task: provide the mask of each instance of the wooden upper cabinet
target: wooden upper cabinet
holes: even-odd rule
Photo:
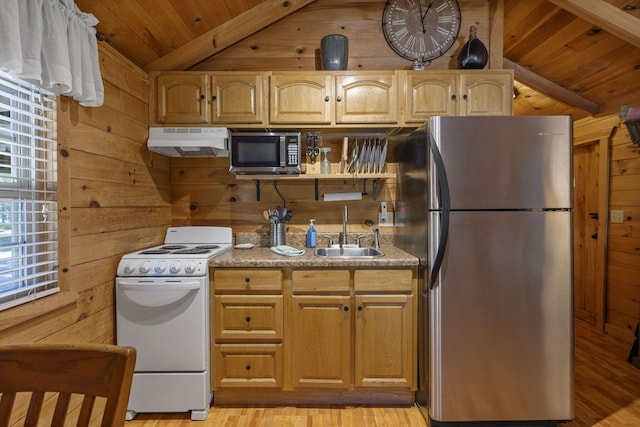
[[[361,123],[385,123],[394,124],[398,122],[398,91],[397,76],[395,72],[383,72],[376,74],[355,73],[350,75],[336,75],[335,120],[336,124],[350,123],[354,124]]]
[[[270,122],[277,124],[331,124],[333,99],[333,77],[328,73],[305,72],[283,72],[279,73],[273,73],[270,79]]]
[[[151,124],[183,125],[188,124],[234,124],[263,125],[266,121],[266,85],[267,77],[266,73],[219,72],[215,73],[199,72],[164,72],[156,74],[155,99],[152,99],[150,107],[156,114],[151,116]]]
[[[405,111],[406,117],[405,119],[406,123],[421,123],[425,122],[427,117],[437,115],[456,115],[456,103],[452,101],[456,90],[456,75],[448,72],[409,72],[406,77]]]
[[[442,71],[407,71],[403,72],[405,86],[404,93],[404,108],[405,112],[404,123],[408,125],[424,123],[428,117],[436,115],[475,115],[479,116],[494,115],[512,115],[513,107],[513,72],[509,70],[444,70]]]
[[[513,76],[512,72],[503,70],[499,71],[494,70],[490,72],[470,73],[463,73],[459,74],[459,115],[472,116],[501,115],[512,115],[513,105]]]
[[[202,73],[175,72],[157,75],[156,98],[156,118],[158,124],[203,124],[209,122],[209,75]]]
[[[212,123],[221,124],[229,123],[250,124],[264,124],[266,120],[265,106],[266,102],[265,86],[266,75],[262,73],[248,73],[229,72],[212,75],[212,92],[211,96],[212,108]]]

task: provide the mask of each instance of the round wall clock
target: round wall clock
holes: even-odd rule
[[[429,62],[445,54],[455,42],[459,32],[461,16],[458,0],[387,0],[382,14],[382,28],[386,41],[391,48],[401,57],[421,63]]]

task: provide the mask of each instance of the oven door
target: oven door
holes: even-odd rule
[[[137,350],[136,372],[184,372],[205,371],[208,367],[207,347],[209,343],[209,311],[208,281],[206,277],[188,278],[116,278],[116,332],[118,344],[134,346]]]

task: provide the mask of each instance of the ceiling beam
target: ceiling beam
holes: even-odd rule
[[[506,69],[514,69],[514,78],[520,82],[550,97],[560,101],[566,104],[583,110],[593,115],[598,114],[600,110],[599,105],[561,86],[506,58],[503,58],[503,67]]]
[[[275,22],[314,2],[314,0],[265,0],[257,6],[203,34],[144,67],[146,71],[184,70],[213,55]]]
[[[625,12],[603,0],[547,0],[552,3],[584,20],[637,47],[640,47],[640,20],[632,15]]]

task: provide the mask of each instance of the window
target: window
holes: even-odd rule
[[[58,292],[57,270],[58,266],[57,245],[57,179],[56,156],[56,100],[54,94],[0,71],[0,310]]]

